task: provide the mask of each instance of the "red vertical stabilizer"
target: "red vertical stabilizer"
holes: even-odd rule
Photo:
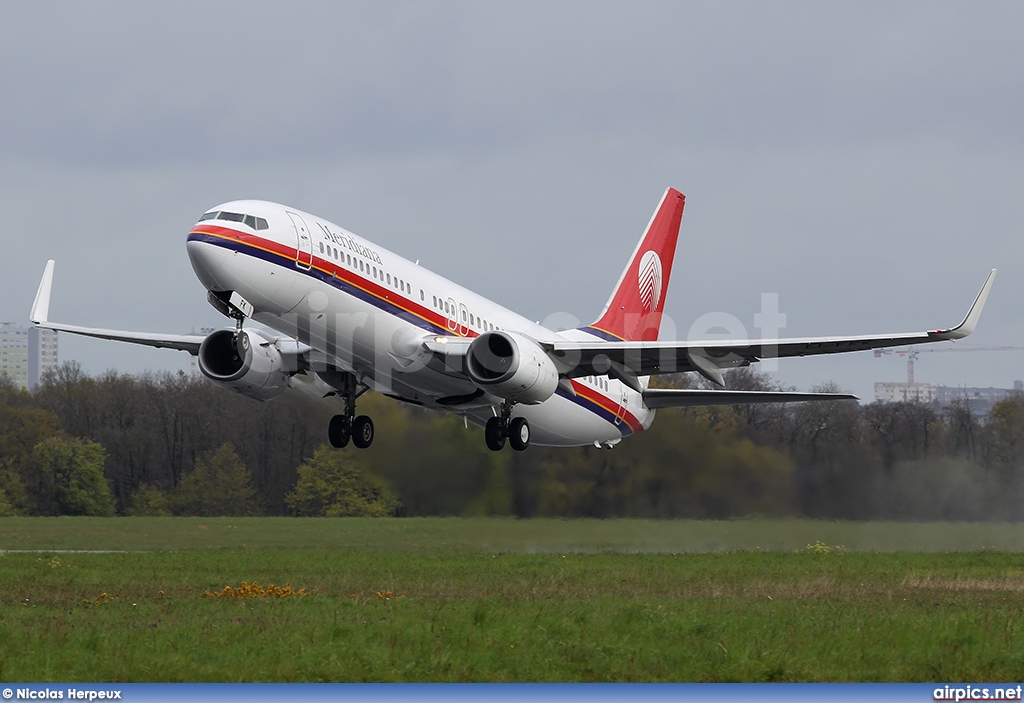
[[[606,338],[633,341],[654,341],[658,338],[685,200],[685,195],[670,187],[665,193],[644,234],[631,257],[599,319],[586,328]]]

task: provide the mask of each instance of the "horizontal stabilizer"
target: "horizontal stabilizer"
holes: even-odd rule
[[[650,408],[689,407],[720,405],[736,405],[758,403],[774,403],[816,401],[858,400],[857,396],[837,393],[815,393],[771,391],[718,390],[689,389],[648,389],[643,394],[644,403]]]

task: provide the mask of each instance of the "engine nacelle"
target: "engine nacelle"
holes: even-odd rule
[[[469,345],[466,358],[466,371],[473,382],[483,390],[510,401],[527,404],[539,404],[551,397],[557,388],[558,372],[553,362],[535,341],[519,334],[502,331],[494,331],[481,334]]]
[[[213,332],[201,343],[198,356],[199,367],[203,374],[212,380],[248,397],[263,401],[269,400],[281,394],[289,385],[290,374],[283,370],[284,362],[280,352],[271,340],[265,338],[257,331],[239,331],[225,329]]]

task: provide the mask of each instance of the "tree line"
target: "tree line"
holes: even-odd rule
[[[374,417],[379,439],[369,450],[333,450],[325,445],[325,428],[332,410],[295,394],[266,404],[249,400],[202,379],[181,374],[88,375],[72,362],[49,374],[31,395],[0,376],[0,515],[482,515],[591,517],[725,518],[755,515],[843,519],[1018,520],[1024,517],[1024,394],[999,401],[985,417],[976,418],[965,401],[941,409],[917,403],[867,404],[845,401],[660,410],[652,428],[612,449],[532,447],[525,452],[487,452],[481,432],[458,417],[431,412],[370,394],[360,399],[360,410]],[[726,373],[730,389],[781,390],[768,377],[744,368]],[[689,376],[659,378],[670,386],[694,383]],[[834,383],[814,390],[837,391]]]

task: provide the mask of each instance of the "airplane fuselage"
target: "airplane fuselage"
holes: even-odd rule
[[[463,375],[450,373],[422,347],[423,340],[434,336],[472,338],[493,330],[515,331],[538,341],[594,339],[591,332],[581,330],[553,331],[319,217],[274,203],[250,200],[226,203],[209,211],[188,234],[187,251],[198,279],[213,293],[236,292],[253,306],[252,320],[311,347],[316,370],[352,372],[361,383],[388,396],[433,409],[460,414],[481,427],[499,410],[501,399],[483,392]],[[571,379],[547,400],[536,404],[516,403],[511,415],[529,420],[532,443],[565,446],[592,444],[608,445],[651,426],[655,412],[645,406],[640,394],[609,375]]]

